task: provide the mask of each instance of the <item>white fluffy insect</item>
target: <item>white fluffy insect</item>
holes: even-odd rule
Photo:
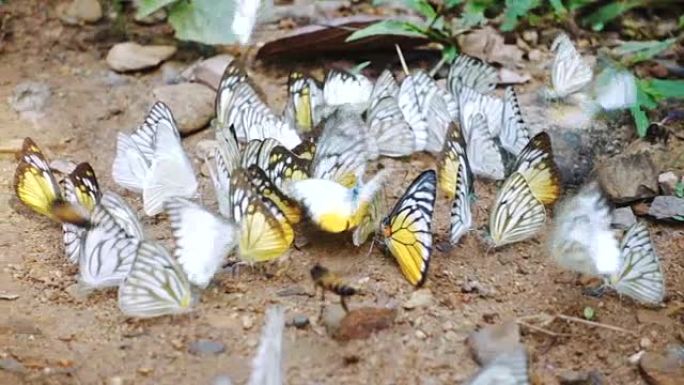
[[[618,70],[611,67],[607,67],[597,76],[594,88],[595,100],[598,105],[604,110],[609,111],[631,108],[637,102],[637,90],[636,79],[630,71],[626,70]]]
[[[283,353],[283,333],[285,324],[284,315],[284,310],[280,307],[270,307],[266,313],[266,320],[262,332],[259,346],[255,357],[252,362],[252,371],[248,383],[250,385],[282,385],[283,381],[283,371],[282,367]]]
[[[566,199],[558,205],[549,241],[549,250],[552,257],[561,267],[581,273],[595,276],[616,274],[620,267],[620,252],[617,241],[610,227],[611,217],[611,211],[604,196],[596,182],[592,182],[581,188],[577,194]]]

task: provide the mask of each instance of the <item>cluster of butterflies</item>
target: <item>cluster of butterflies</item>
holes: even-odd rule
[[[389,71],[384,71],[375,83],[356,71],[329,71],[322,86],[311,77],[294,72],[288,82],[289,99],[282,115],[272,111],[243,70],[233,63],[226,68],[216,96],[215,148],[205,156],[218,204],[219,216],[196,202],[199,184],[190,159],[184,151],[172,112],[160,101],[152,107],[142,124],[130,134],[119,133],[112,174],[115,183],[142,196],[144,214],[153,216],[166,211],[173,229],[175,248],[172,253],[146,237],[135,211],[114,191],[101,191],[91,166],[82,162],[59,184],[43,154],[31,139],[26,138],[14,182],[18,199],[37,212],[63,223],[65,251],[69,260],[79,264],[79,283],[89,289],[119,286],[119,307],[128,316],[149,317],[187,311],[197,299],[194,288],[205,289],[233,251],[242,263],[251,264],[275,260],[289,250],[295,239],[295,227],[306,217],[323,231],[334,233],[352,232],[352,240],[356,247],[376,235],[395,258],[406,280],[418,287],[426,281],[432,251],[433,237],[431,225],[438,188],[452,201],[450,241],[454,246],[472,227],[473,175],[503,182],[490,213],[488,238],[495,248],[531,238],[545,225],[547,208],[560,198],[560,182],[548,135],[543,132],[531,137],[513,88],[506,88],[503,99],[493,93],[497,80],[497,70],[483,62],[461,54],[451,65],[445,90],[423,71],[408,72],[400,84]],[[437,170],[426,170],[416,177],[388,213],[383,210],[383,186],[390,172],[383,169],[364,181],[368,163],[381,156],[402,157],[421,151],[431,152],[438,159]],[[651,248],[626,246],[620,265],[626,273],[613,279],[613,287],[632,297],[644,282],[635,254],[656,256]],[[576,57],[567,53],[567,48],[557,48],[556,66]],[[555,74],[553,84],[557,96],[568,92],[568,87]],[[561,35],[553,45],[561,47],[566,36]]]

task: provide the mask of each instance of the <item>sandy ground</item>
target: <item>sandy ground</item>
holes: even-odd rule
[[[436,299],[430,307],[408,310],[400,308],[414,290],[402,278],[395,263],[376,247],[369,256],[368,247],[353,248],[350,237],[308,235],[317,242],[289,253],[288,275],[271,279],[249,271],[236,278],[223,275],[203,296],[197,310],[188,315],[142,321],[129,321],[117,310],[115,290],[101,292],[82,300],[69,294],[77,271],[63,256],[60,227],[21,208],[13,194],[12,180],[16,164],[12,154],[2,154],[0,165],[1,192],[0,215],[0,292],[20,295],[15,301],[0,301],[0,358],[12,357],[29,368],[27,374],[19,375],[0,370],[0,384],[100,384],[118,376],[128,384],[208,384],[216,374],[228,374],[237,385],[246,382],[266,307],[277,303],[285,307],[287,320],[300,313],[309,317],[313,325],[305,329],[285,329],[285,366],[288,384],[448,384],[462,383],[476,368],[463,341],[476,327],[510,318],[546,312],[580,316],[585,305],[596,309],[598,321],[636,331],[636,336],[575,324],[556,322],[550,328],[573,336],[558,338],[525,331],[523,340],[530,350],[532,371],[554,375],[567,370],[596,371],[604,376],[605,384],[644,384],[636,368],[626,360],[640,349],[639,341],[646,336],[653,343],[649,350],[657,350],[681,337],[682,318],[660,316],[661,323],[638,323],[636,315],[642,307],[609,293],[600,299],[584,296],[574,277],[553,266],[545,251],[543,237],[488,254],[475,232],[466,236],[462,244],[448,252],[435,252],[427,285]],[[126,77],[122,85],[110,85],[102,49],[86,48],[74,42],[91,31],[63,27],[51,13],[11,2],[13,37],[5,40],[0,66],[0,142],[31,136],[51,159],[61,158],[92,163],[102,187],[121,193],[139,209],[141,200],[113,185],[109,171],[115,148],[116,131],[133,129],[152,102],[149,90],[162,82],[160,70]],[[396,324],[366,340],[339,343],[331,339],[317,320],[321,300],[304,295],[279,296],[277,292],[298,287],[313,292],[307,270],[317,260],[354,281],[364,281],[364,296],[350,300],[352,308],[363,304],[400,307]],[[670,307],[684,299],[681,229],[657,226],[651,230],[666,273]],[[29,80],[43,82],[51,86],[52,95],[43,115],[33,120],[21,117],[5,102],[19,83]],[[410,179],[435,164],[431,157],[420,156],[408,161],[381,160],[384,166],[393,169],[394,184],[388,187],[390,202],[394,202]],[[267,88],[271,103],[283,106],[286,69],[256,68],[257,83]],[[479,226],[484,227],[496,186],[478,182],[476,212]],[[197,356],[188,353],[188,344],[204,337],[224,343],[227,351],[219,355]],[[163,218],[144,218],[147,233],[171,248],[168,222]],[[446,239],[448,207],[441,196],[436,213],[436,242]],[[490,294],[463,293],[460,286],[467,279],[479,281]],[[193,152],[197,141],[212,136],[207,130],[184,141],[185,148]],[[204,202],[213,207],[213,192],[204,188]],[[36,40],[32,30],[40,24],[42,33]],[[333,296],[328,296],[328,304],[337,303]]]

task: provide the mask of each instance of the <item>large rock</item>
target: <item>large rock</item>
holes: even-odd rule
[[[353,339],[366,339],[375,332],[385,329],[391,326],[395,318],[397,313],[395,309],[366,307],[349,311],[341,322],[339,328],[334,335],[335,338],[342,341],[347,341]]]
[[[182,77],[190,81],[199,82],[204,84],[216,90],[217,89],[225,69],[234,59],[233,55],[225,54],[221,54],[198,62],[192,65],[182,73]]]
[[[671,349],[664,354],[648,352],[643,355],[640,361],[640,367],[642,375],[649,385],[680,385],[684,384],[684,352],[684,347],[680,346]]]
[[[180,83],[182,84],[166,85],[158,87],[153,90],[153,95],[155,100],[165,102],[171,110],[178,126],[179,130],[182,135],[186,135],[194,132],[206,127],[213,116],[214,112],[214,106],[215,92],[206,86],[195,83]]]
[[[520,330],[518,324],[513,320],[511,320],[500,324],[487,326],[478,331],[471,333],[467,340],[467,343],[476,361],[481,365],[485,365],[501,354],[512,351],[520,346]]]
[[[79,25],[85,23],[94,23],[98,21],[102,18],[103,14],[102,8],[100,2],[97,0],[74,0],[69,3],[62,3],[57,8],[58,15],[61,21],[68,25]]]
[[[620,154],[601,163],[598,168],[597,173],[598,179],[601,186],[612,201],[619,203],[627,203],[640,199],[652,197],[656,195],[658,191],[658,179],[659,171],[651,156],[648,152],[638,152],[636,153],[626,153]]]
[[[175,54],[177,48],[173,46],[158,45],[150,46],[142,46],[133,42],[125,42],[114,45],[107,54],[106,61],[110,68],[118,72],[123,72],[136,71],[155,67]]]

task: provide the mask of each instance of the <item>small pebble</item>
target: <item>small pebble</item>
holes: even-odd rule
[[[638,352],[629,356],[628,361],[633,365],[634,365],[638,364],[641,358],[645,352],[646,351],[642,350]]]
[[[118,376],[114,376],[107,379],[107,385],[123,385],[124,383],[124,381],[122,377]]]
[[[225,352],[225,346],[223,343],[215,341],[205,339],[201,339],[191,343],[188,349],[189,353],[196,355],[213,354],[220,354]]]
[[[242,322],[243,329],[248,330],[252,328],[254,324],[254,321],[252,317],[248,315],[243,315],[241,318],[241,324]]]
[[[416,330],[415,335],[417,338],[422,340],[427,338],[427,337],[426,333],[421,330]]]
[[[652,346],[652,342],[649,338],[645,337],[641,338],[641,339],[639,344],[642,349],[648,349]]]
[[[308,317],[307,316],[302,314],[298,314],[293,317],[292,321],[292,325],[298,329],[302,329],[308,326],[310,322]]]

